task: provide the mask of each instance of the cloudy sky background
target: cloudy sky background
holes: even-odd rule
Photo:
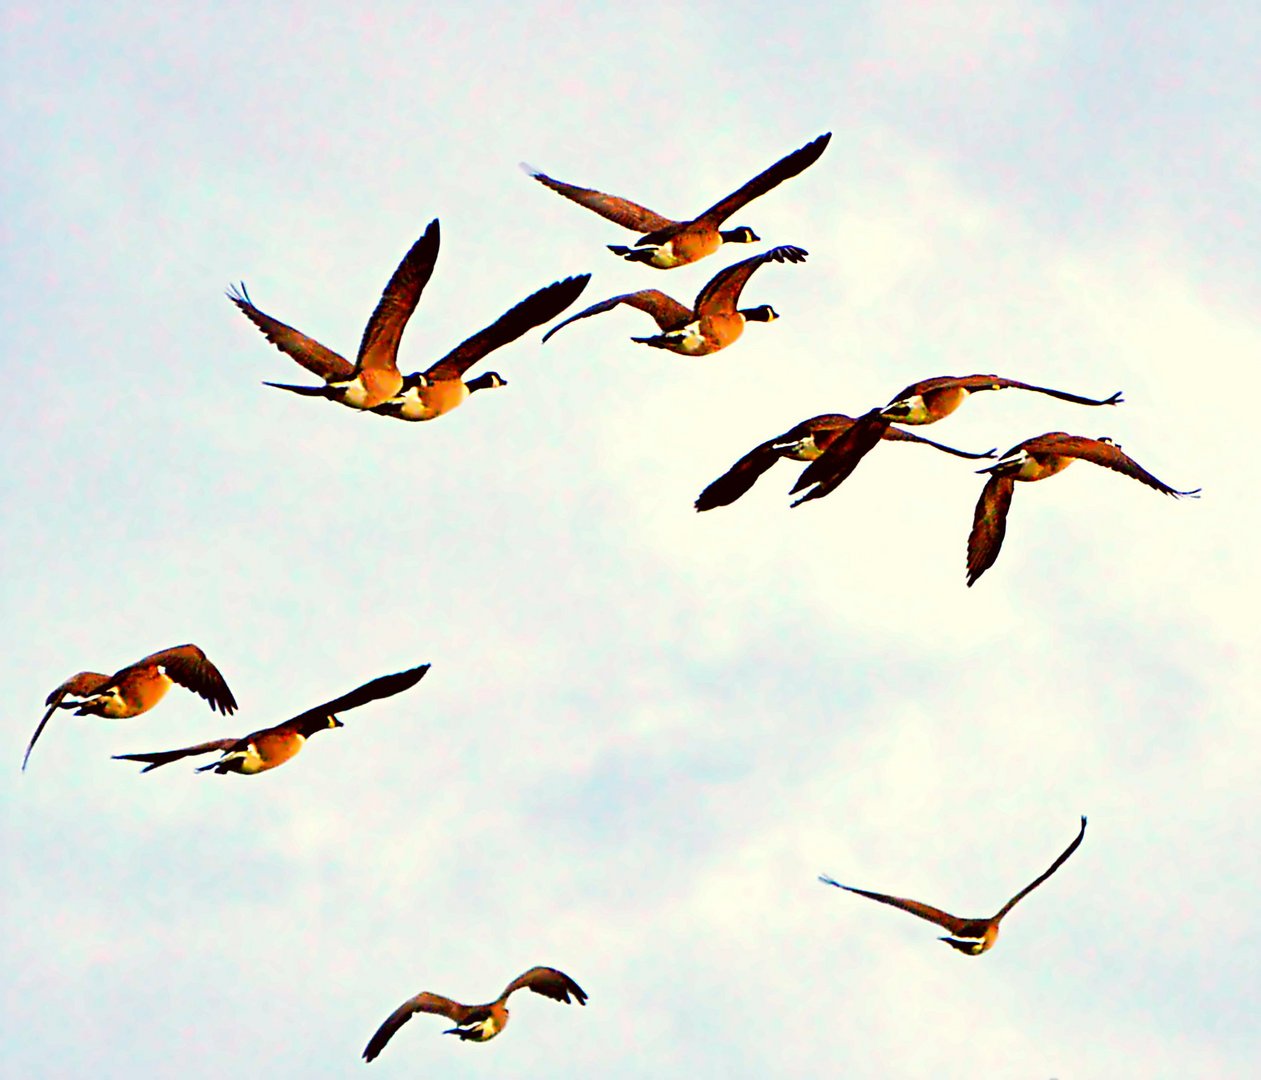
[[[379,1077],[1181,1077],[1250,1075],[1258,1056],[1258,795],[1256,511],[1251,386],[1261,352],[1259,18],[1250,5],[937,4],[823,5],[572,6],[112,5],[10,4],[2,11],[5,373],[0,709],[11,768],[0,772],[4,874],[0,1041],[12,1077],[348,1077],[379,1021],[418,989],[483,1001],[532,963],[561,966],[591,994],[585,1009],[514,997],[510,1031],[485,1048],[442,1037],[440,1018],[416,1017],[370,1068]],[[420,369],[535,289],[574,272],[595,274],[580,304],[651,285],[687,301],[744,247],[667,274],[621,263],[602,248],[631,236],[529,181],[518,161],[686,217],[825,130],[833,142],[818,164],[737,215],[767,241],[807,247],[809,263],[762,267],[744,295],[781,313],[717,356],[691,361],[630,344],[648,320],[626,309],[503,349],[486,362],[511,384],[430,425],[396,423],[260,387],[305,378],[221,296],[243,278],[260,308],[351,355],[383,284],[429,219],[442,219],[441,256],[400,349],[403,370]],[[697,516],[694,496],[750,447],[819,411],[862,412],[920,377],[987,372],[1127,403],[1100,411],[1014,391],[979,397],[927,435],[975,451],[1052,430],[1113,437],[1161,480],[1205,494],[1179,503],[1089,464],[1017,491],[1002,557],[974,589],[964,588],[964,546],[981,480],[966,462],[917,447],[883,446],[830,498],[789,511],[784,463],[734,506]],[[227,721],[182,690],[131,722],[54,717],[22,776],[18,765],[48,689],[82,667],[107,671],[184,640],[204,646],[243,706]],[[145,776],[108,755],[173,747],[275,723],[376,676],[430,660],[433,671],[408,695],[352,713],[284,769],[256,778],[198,776],[182,764]],[[987,916],[1064,849],[1084,812],[1091,822],[1078,854],[1006,920],[997,949],[975,961],[940,946],[929,923],[817,884],[816,874]]]

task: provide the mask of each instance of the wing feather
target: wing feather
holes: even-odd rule
[[[961,933],[973,920],[959,918],[932,906],[917,901],[861,889],[844,885],[828,877],[820,876],[820,880],[825,883],[900,909],[943,927],[953,934]]]
[[[1048,869],[1009,900],[994,917],[992,922],[996,923],[1004,917],[1021,899],[1051,876],[1076,850],[1080,845],[1084,837],[1087,823],[1087,818],[1083,815],[1081,819],[1079,833],[1066,849],[1058,856]]]
[[[1079,458],[1121,473],[1137,480],[1159,492],[1176,497],[1197,497],[1201,490],[1181,491],[1172,488],[1149,473],[1113,443],[1099,439],[1071,435],[1061,432],[1054,432],[1028,440],[1020,446],[1030,454],[1054,454]]]
[[[716,227],[732,214],[751,201],[765,194],[784,181],[800,173],[819,158],[830,142],[831,132],[822,135],[784,157],[700,214],[694,221]]]
[[[854,423],[853,419],[842,414],[823,414],[801,422],[782,434],[761,444],[743,456],[721,476],[706,487],[694,503],[696,511],[704,511],[733,503],[750,490],[760,476],[770,469],[783,454],[782,447],[812,437],[817,447],[821,450]]]
[[[297,330],[267,315],[254,306],[243,283],[228,290],[227,296],[255,326],[259,328],[270,342],[306,369],[321,378],[327,383],[348,380],[355,375],[355,367],[343,357]]]
[[[325,726],[329,718],[371,702],[398,694],[410,688],[420,681],[430,668],[428,663],[402,672],[377,678],[337,698],[308,710],[284,722],[281,726],[301,731],[305,734]]]
[[[808,253],[802,248],[790,245],[781,245],[761,254],[740,261],[719,271],[702,289],[696,300],[695,312],[698,317],[707,314],[728,313],[736,310],[741,292],[751,275],[765,262],[781,262],[800,263],[806,260]]]
[[[566,1004],[571,1003],[571,996],[580,1005],[585,1005],[588,996],[574,980],[559,970],[550,967],[536,966],[525,972],[509,983],[498,1000],[502,1002],[518,989],[527,988],[534,992]]]
[[[192,691],[208,702],[211,708],[225,715],[233,713],[238,707],[236,700],[218,669],[198,646],[190,643],[159,651],[128,667],[114,676],[114,682],[120,679],[129,671],[143,666],[160,665],[171,680],[183,687]]]
[[[437,994],[422,992],[402,1003],[381,1025],[371,1038],[363,1053],[365,1061],[372,1061],[378,1056],[396,1032],[417,1012],[431,1013],[445,1016],[457,1024],[463,1023],[475,1009]]]
[[[357,356],[356,368],[396,369],[398,350],[402,334],[434,269],[440,245],[439,219],[434,219],[405,255],[394,272],[365,328]]]
[[[86,697],[99,691],[110,684],[112,678],[101,673],[85,671],[70,677],[48,694],[45,701],[47,709],[30,739],[23,758],[22,771],[26,769],[28,761],[34,746],[50,718],[67,696]]]
[[[527,174],[555,192],[626,228],[642,234],[679,228],[683,223],[672,220],[627,199],[559,181],[523,162],[520,166]]]
[[[1057,390],[994,376],[970,376],[971,379],[983,380],[995,384],[1000,388],[1015,388],[1047,395],[1058,399],[1089,406],[1115,405],[1123,402],[1122,392],[1117,392],[1105,399],[1095,399]]]
[[[929,439],[909,431],[891,425],[882,435],[882,439],[890,441],[905,441],[914,442],[930,446],[939,450],[958,457],[975,460],[995,457],[996,447],[984,452],[967,452]]]
[[[632,293],[619,295],[593,305],[553,326],[543,337],[544,343],[562,328],[576,321],[609,311],[622,304],[633,307],[650,315],[663,332],[680,329],[692,321],[694,317],[692,310],[657,289],[647,289]]]
[[[775,447],[777,440],[772,439],[758,446],[743,456],[722,475],[707,486],[696,499],[694,505],[698,512],[732,504],[749,491],[759,477],[772,467],[781,455]]]
[[[973,525],[968,539],[967,558],[967,584],[970,588],[996,561],[1005,536],[1006,522],[1014,491],[1015,481],[1009,477],[992,474],[986,483],[975,507]]]
[[[140,771],[144,773],[186,757],[204,754],[216,751],[225,753],[242,747],[247,740],[236,738],[225,738],[210,741],[179,749],[161,752],[112,755],[113,759],[143,762],[147,766]]]
[[[555,282],[537,291],[516,305],[489,326],[470,337],[425,371],[424,375],[434,380],[461,378],[470,367],[493,351],[515,340],[527,331],[552,319],[572,304],[584,290],[590,279],[590,274],[582,274]]]
[[[806,501],[826,496],[843,482],[854,470],[862,459],[880,441],[890,422],[882,417],[879,409],[872,409],[854,422],[846,431],[833,441],[820,456],[805,468],[789,493],[795,493],[814,485],[810,491],[791,505],[796,506]]]

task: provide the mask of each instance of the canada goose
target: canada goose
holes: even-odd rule
[[[33,748],[52,714],[59,708],[74,710],[75,715],[93,715],[111,718],[130,718],[148,711],[160,702],[172,684],[178,684],[194,692],[207,701],[211,708],[227,716],[237,709],[237,704],[222,675],[201,649],[193,644],[184,644],[154,653],[118,671],[111,676],[89,671],[80,672],[66,680],[48,695],[45,701],[47,709],[29,742],[22,764],[23,772]],[[65,701],[68,696],[78,700]]]
[[[442,996],[428,992],[422,992],[404,1002],[384,1022],[372,1037],[363,1053],[364,1059],[370,1062],[376,1058],[399,1028],[418,1012],[432,1013],[445,1016],[457,1025],[443,1033],[456,1035],[463,1041],[485,1042],[495,1037],[507,1024],[509,1017],[505,1002],[518,989],[526,988],[562,1003],[570,1003],[572,997],[579,1005],[585,1005],[588,995],[568,976],[553,967],[536,966],[514,979],[495,1001],[482,1005],[464,1005]]]
[[[521,167],[532,177],[559,194],[624,227],[643,234],[634,246],[608,245],[610,251],[630,261],[664,269],[690,264],[715,252],[725,242],[751,243],[761,239],[747,226],[724,230],[719,227],[727,218],[748,203],[801,172],[819,158],[830,141],[831,133],[827,133],[786,156],[696,217],[687,221],[671,220],[626,199],[555,180],[523,162]]]
[[[114,755],[115,759],[146,763],[143,773],[186,757],[221,751],[222,755],[216,762],[197,768],[198,772],[213,771],[221,775],[229,772],[252,775],[278,767],[296,755],[311,735],[320,730],[344,726],[336,714],[353,709],[372,701],[392,696],[413,687],[426,673],[431,665],[425,664],[409,670],[375,679],[344,695],[274,726],[256,731],[240,738],[223,738],[171,751]]]
[[[394,397],[402,387],[402,378],[397,365],[397,354],[401,336],[434,269],[440,243],[439,224],[436,218],[408,251],[390,279],[364,331],[355,364],[289,326],[261,312],[251,301],[243,283],[227,292],[229,298],[264,334],[267,340],[326,383],[320,387],[297,387],[264,383],[310,396],[320,396],[360,410],[370,409]]]
[[[904,910],[944,928],[952,935],[939,938],[957,950],[969,955],[979,955],[992,947],[997,939],[1000,921],[1021,899],[1051,876],[1073,853],[1081,843],[1085,832],[1087,819],[1082,815],[1080,830],[1076,837],[1045,872],[1011,898],[995,915],[989,918],[959,918],[924,903],[843,885],[829,877],[820,876],[819,881]]]
[[[632,341],[690,356],[706,355],[727,347],[740,337],[746,321],[771,321],[778,317],[771,305],[738,310],[736,306],[742,289],[755,270],[765,262],[804,262],[808,253],[799,247],[781,246],[727,267],[714,276],[699,293],[692,310],[656,289],[643,290],[610,298],[560,322],[544,335],[544,342],[566,325],[625,304],[650,314],[663,333],[646,337],[633,337]]]
[[[978,472],[990,474],[975,508],[973,525],[968,539],[967,582],[969,588],[996,561],[1005,536],[1006,522],[1016,481],[1034,482],[1057,474],[1079,459],[1089,461],[1131,477],[1162,493],[1176,497],[1198,497],[1200,490],[1180,491],[1173,489],[1143,469],[1114,442],[1105,438],[1095,439],[1058,432],[1052,432],[1028,439],[1010,449],[993,465]]]

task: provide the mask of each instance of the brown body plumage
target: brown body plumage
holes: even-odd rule
[[[1087,819],[1082,815],[1079,833],[1071,843],[1041,875],[1014,895],[994,916],[987,918],[960,918],[921,902],[856,888],[842,884],[829,877],[821,876],[819,880],[825,883],[901,909],[940,926],[950,934],[940,939],[966,955],[979,955],[992,947],[998,935],[1000,922],[1021,899],[1051,876],[1075,851],[1084,837]]]
[[[609,250],[629,261],[642,263],[657,268],[667,269],[690,264],[715,252],[725,242],[757,242],[760,238],[747,226],[726,230],[719,228],[729,216],[754,199],[801,172],[819,158],[830,140],[829,132],[788,155],[694,218],[684,221],[669,219],[627,199],[556,180],[527,165],[521,165],[528,174],[555,192],[626,228],[642,234],[634,246],[609,245]]]
[[[130,718],[146,712],[160,702],[172,684],[183,686],[205,699],[212,709],[226,715],[236,710],[237,704],[222,675],[201,649],[193,644],[184,644],[154,653],[110,675],[87,671],[80,672],[66,680],[49,694],[45,701],[47,709],[30,740],[23,761],[23,771],[35,745],[50,717],[58,708],[73,710],[76,715],[93,715],[110,718]]]
[[[431,992],[422,992],[404,1002],[387,1018],[373,1035],[363,1053],[364,1060],[371,1061],[376,1058],[396,1032],[418,1011],[445,1016],[457,1025],[443,1032],[456,1035],[463,1041],[485,1042],[495,1037],[507,1024],[509,1017],[505,1002],[516,990],[526,988],[562,1003],[570,1003],[571,999],[584,1006],[588,995],[569,977],[555,968],[536,966],[514,979],[495,1001],[480,1005],[465,1005]]]

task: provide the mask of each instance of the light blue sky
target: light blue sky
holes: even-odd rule
[[[6,385],[0,707],[12,769],[2,770],[4,1075],[27,1078],[405,1077],[1213,1077],[1250,1075],[1260,1054],[1257,897],[1256,542],[1250,383],[1261,355],[1259,25],[1251,6],[954,4],[818,5],[380,7],[360,15],[327,5],[15,5],[0,10],[5,145],[2,320]],[[746,247],[667,274],[621,263],[603,249],[631,236],[529,181],[518,161],[685,216],[825,130],[834,140],[818,164],[737,215],[769,243],[803,245],[807,264],[761,268],[743,297],[781,313],[717,356],[689,361],[631,344],[647,320],[622,308],[540,344],[536,332],[492,358],[510,385],[430,425],[393,423],[261,387],[302,376],[221,295],[243,278],[260,308],[347,353],[397,262],[432,217],[442,219],[441,256],[400,349],[403,370],[422,368],[536,288],[575,272],[595,275],[580,304],[651,285],[686,300]],[[1206,494],[1179,503],[1088,464],[1016,493],[1003,555],[973,590],[964,587],[964,544],[981,481],[965,462],[914,447],[884,446],[832,497],[789,511],[793,469],[780,464],[735,506],[697,516],[694,496],[753,445],[820,411],[862,412],[917,378],[982,371],[1127,403],[1103,412],[1014,391],[981,397],[926,434],[961,448],[1003,448],[1047,430],[1112,436],[1161,480]],[[183,691],[130,722],[54,717],[22,776],[17,768],[47,691],[79,668],[110,669],[190,639],[220,664],[242,707],[226,722]],[[265,727],[389,671],[431,661],[432,673],[408,695],[355,712],[283,769],[258,778],[199,776],[179,765],[145,776],[109,758]],[[369,1035],[398,1002],[423,988],[479,1001],[535,962],[561,966],[591,994],[585,1009],[514,997],[511,1029],[484,1048],[442,1037],[438,1018],[415,1018],[370,1067],[358,1060]],[[1091,825],[1074,859],[1008,918],[996,950],[975,961],[940,946],[930,925],[816,883],[817,874],[986,916],[1062,851],[1084,812]]]

